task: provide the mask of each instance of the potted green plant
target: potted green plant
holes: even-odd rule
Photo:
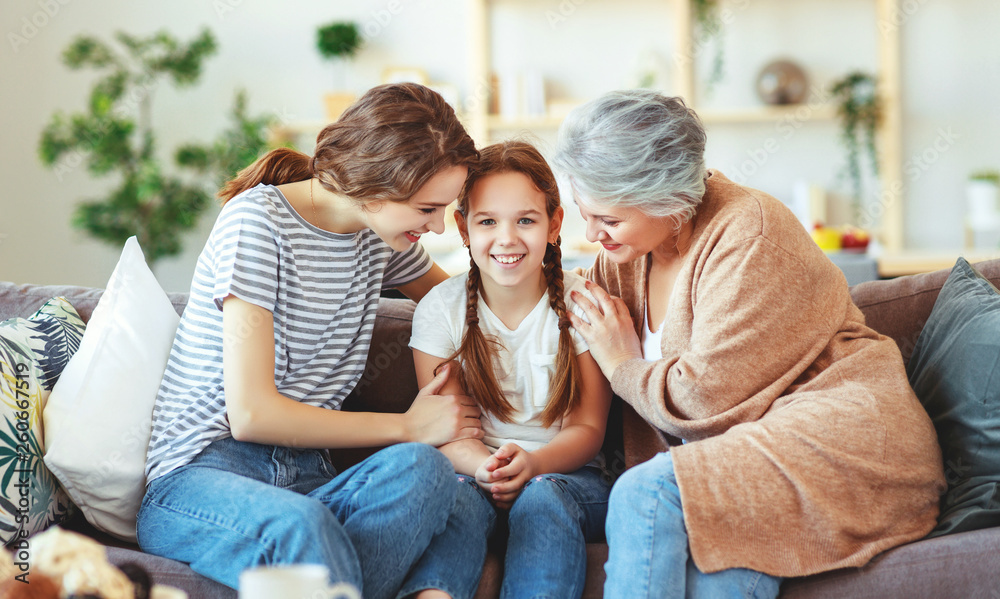
[[[152,107],[153,93],[164,78],[178,87],[189,87],[199,80],[203,61],[216,52],[216,43],[209,30],[203,30],[193,41],[184,44],[164,31],[145,38],[117,32],[114,45],[90,36],[77,37],[66,49],[62,59],[72,69],[92,68],[104,74],[92,87],[85,111],[67,115],[57,111],[42,132],[38,150],[42,163],[53,168],[60,177],[83,163],[93,177],[115,176],[118,184],[102,198],[90,199],[77,204],[71,223],[97,239],[120,248],[127,238],[135,234],[150,264],[181,251],[183,233],[194,227],[211,200],[214,182],[200,176],[193,179],[168,172],[170,166],[157,156]],[[266,124],[242,114],[235,133],[224,134],[225,141],[235,144],[223,149],[220,142],[203,156],[206,162],[228,171],[227,178],[248,163],[235,164],[259,152]],[[181,151],[174,160],[179,167],[193,167],[197,161]],[[237,161],[221,158],[227,152],[240,154]],[[237,109],[244,107],[237,98]]]
[[[867,154],[868,162],[872,175],[878,178],[879,170],[876,136],[882,113],[875,75],[855,70],[831,85],[831,93],[835,101],[841,132],[840,137],[846,151],[846,164],[843,172],[850,180],[852,191],[852,202],[855,220],[860,221],[864,204],[863,197],[863,170],[862,153]]]
[[[324,98],[326,107],[327,117],[330,121],[336,120],[340,115],[356,98],[355,94],[346,89],[345,77],[346,63],[352,59],[362,45],[362,39],[356,23],[346,21],[330,23],[317,29],[316,47],[322,57],[333,62],[335,71],[334,82],[334,91],[326,94]]]

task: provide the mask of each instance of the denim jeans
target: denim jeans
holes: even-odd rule
[[[403,586],[419,590],[424,588],[411,571],[434,538],[445,531],[455,505],[456,488],[452,466],[440,452],[427,445],[413,443],[390,446],[338,475],[320,452],[254,444],[227,438],[213,442],[192,462],[149,483],[138,517],[137,531],[140,547],[147,552],[189,563],[194,571],[234,588],[243,569],[266,564],[316,563],[329,567],[332,582],[349,582],[360,588],[367,599],[396,597]]]
[[[587,563],[586,542],[602,541],[610,485],[596,468],[586,467],[571,474],[547,474],[533,477],[525,486],[507,514],[508,534],[501,598],[554,597],[579,598],[585,584]],[[463,514],[462,522],[434,540],[425,555],[428,580],[453,580],[460,570],[448,562],[460,551],[471,551],[467,547],[470,540],[476,540],[485,558],[487,539],[493,534],[497,520],[497,512],[488,497],[471,476],[456,475],[461,488],[456,499],[456,511]],[[451,595],[457,599],[474,596],[479,574],[467,593]],[[465,547],[458,549],[460,537]]]
[[[753,570],[735,568],[709,574],[701,573],[689,555],[687,533],[671,455],[666,452],[628,470],[616,481],[611,493],[606,526],[609,554],[605,569],[607,576],[604,591],[605,598],[734,598],[774,599],[778,595],[781,579]]]

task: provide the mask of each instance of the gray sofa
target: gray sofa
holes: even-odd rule
[[[1000,527],[913,542],[879,555],[863,568],[838,570],[784,582],[780,596],[787,598],[964,598],[1000,599]],[[416,394],[417,386],[409,351],[402,351],[408,342],[413,303],[406,300],[382,299],[366,375],[347,402],[344,409],[402,412]],[[870,326],[896,340],[906,360],[949,272],[945,270],[890,280],[866,282],[851,288],[854,301],[862,309]],[[185,589],[192,598],[234,598],[236,592],[192,572],[185,564],[141,553],[137,548],[97,532],[79,517],[66,526],[106,543],[112,563],[137,562],[150,571],[155,582]],[[0,320],[16,316],[28,316],[50,297],[58,295],[66,297],[87,321],[103,291],[79,287],[0,284]],[[659,438],[626,407],[609,431],[609,462],[628,467],[664,449]],[[607,555],[606,544],[593,544],[588,547],[588,575],[584,597],[601,597],[604,577],[602,565]],[[477,597],[498,597],[502,566],[500,549],[493,547],[487,560]],[[334,451],[334,462],[341,468],[365,457],[367,451]],[[1000,259],[976,265],[995,284],[1000,285]],[[170,297],[179,314],[187,298],[181,293]]]

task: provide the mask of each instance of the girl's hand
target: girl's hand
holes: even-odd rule
[[[481,411],[470,397],[463,395],[437,395],[447,381],[451,370],[451,364],[445,364],[438,373],[418,394],[404,416],[405,438],[410,441],[426,443],[436,447],[452,441],[469,438],[480,440],[483,436],[480,419]]]
[[[509,509],[520,493],[524,486],[537,472],[535,461],[532,454],[514,443],[509,443],[502,446],[489,458],[485,461],[482,467],[488,472],[492,483],[490,491],[495,505],[503,509]]]
[[[492,488],[494,481],[492,474],[493,470],[498,467],[496,459],[491,455],[480,464],[475,473],[475,477],[476,481],[481,488],[488,493],[492,493]]]
[[[584,312],[590,322],[586,322],[571,311],[566,311],[573,326],[588,343],[591,355],[597,363],[605,377],[610,381],[615,370],[620,364],[628,360],[643,357],[640,340],[635,331],[629,310],[621,298],[612,296],[599,286],[588,280],[585,287],[594,295],[596,305],[578,291],[571,291],[571,298]]]

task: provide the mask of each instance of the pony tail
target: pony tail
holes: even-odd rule
[[[217,194],[223,205],[237,195],[262,183],[272,185],[278,185],[306,180],[312,177],[311,159],[307,155],[289,148],[277,148],[269,152],[242,170],[232,179],[227,182]]]
[[[467,392],[473,396],[484,411],[507,423],[512,422],[513,408],[503,394],[494,369],[494,355],[504,347],[495,337],[487,337],[480,328],[477,308],[481,276],[477,265],[472,259],[467,283],[466,328],[461,345],[455,353],[442,363],[446,363],[459,357],[462,359]]]
[[[556,371],[551,383],[547,405],[541,416],[544,426],[548,427],[579,404],[580,394],[578,365],[572,337],[570,331],[571,323],[567,315],[565,300],[564,282],[561,258],[560,239],[547,246],[543,269],[549,297],[549,303],[559,320],[559,340],[556,361]]]

